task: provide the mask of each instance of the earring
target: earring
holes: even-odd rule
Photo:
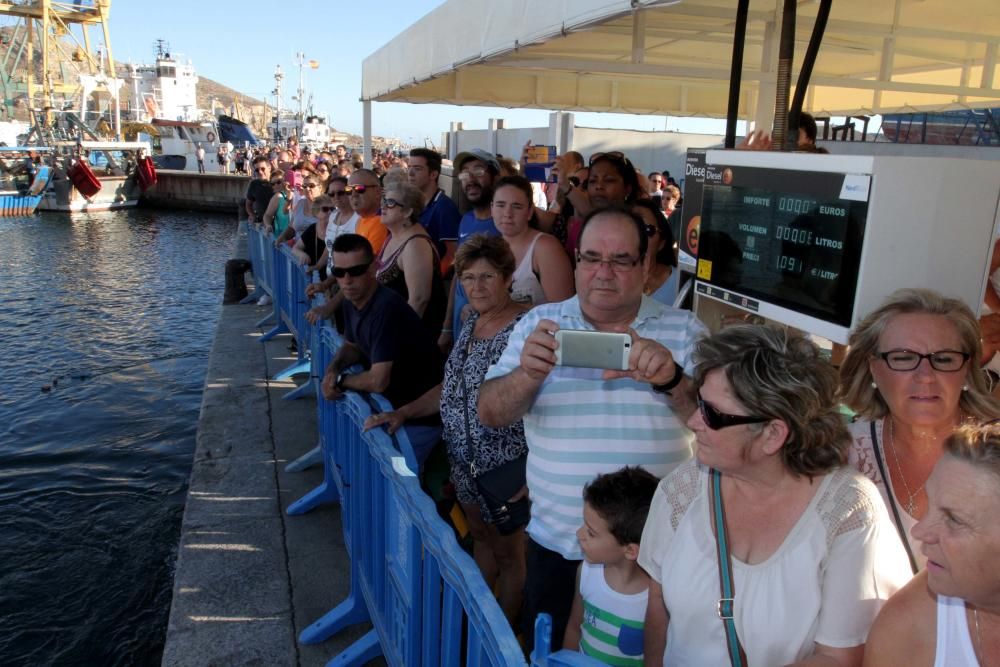
[[[874,381],[872,381],[871,384],[871,388],[877,390],[878,388],[877,383]]]
[[[969,389],[968,385],[966,383],[964,386],[963,384],[962,390],[963,392],[967,392]]]

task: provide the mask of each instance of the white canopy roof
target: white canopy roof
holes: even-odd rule
[[[449,0],[363,61],[362,100],[712,117],[725,117],[737,0]],[[1000,106],[1000,77],[996,71],[1000,38],[1000,0],[835,0],[804,108],[821,116]],[[773,105],[782,0],[751,0],[739,116],[743,118],[768,118]],[[818,0],[799,0],[793,87],[818,7]]]

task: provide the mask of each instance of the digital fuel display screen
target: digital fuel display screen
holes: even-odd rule
[[[867,210],[868,176],[761,168],[709,165],[706,174],[698,252],[697,277],[702,281],[846,327],[851,323]],[[863,189],[851,186],[864,179]]]

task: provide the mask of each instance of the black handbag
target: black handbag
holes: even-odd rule
[[[516,501],[509,500],[526,485],[526,464],[527,456],[523,455],[477,476],[474,465],[470,465],[477,488],[489,512],[491,521],[501,535],[509,535],[529,523],[530,515],[530,500],[527,495]]]

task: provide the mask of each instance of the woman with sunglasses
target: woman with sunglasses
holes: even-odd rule
[[[820,664],[860,666],[867,632],[882,603],[911,577],[903,548],[872,483],[846,464],[850,438],[836,405],[837,374],[807,337],[778,328],[744,325],[726,328],[696,344],[694,376],[698,408],[686,422],[697,438],[696,459],[677,468],[661,482],[653,501],[641,541],[639,563],[651,576],[645,631],[645,656],[666,665],[759,665]]]
[[[511,248],[517,264],[512,277],[512,296],[515,301],[530,306],[565,300],[574,294],[574,282],[571,264],[559,242],[551,235],[538,231],[530,225],[535,209],[532,202],[532,186],[523,176],[507,176],[496,182],[491,208],[494,225]]]
[[[423,209],[423,198],[420,191],[407,183],[397,183],[386,190],[381,202],[381,222],[388,232],[388,236],[379,254],[377,277],[380,283],[399,293],[423,320],[428,329],[436,337],[440,331],[447,304],[447,299],[440,273],[440,261],[433,241],[420,222],[420,215]]]
[[[674,237],[666,217],[654,199],[638,199],[633,206],[632,211],[643,219],[649,239],[649,249],[646,254],[646,278],[643,293],[666,305],[672,305],[677,294],[678,279],[670,280],[677,265],[677,258]]]
[[[301,195],[293,200],[290,213],[290,224],[278,238],[276,244],[288,241],[293,238],[298,239],[309,226],[315,224],[317,220],[312,211],[314,200],[323,193],[322,185],[314,174],[307,174],[303,179]]]
[[[327,278],[327,256],[325,240],[331,215],[336,209],[332,198],[326,195],[321,195],[312,204],[312,214],[318,221],[314,224],[309,226],[296,241],[292,250],[293,254],[306,269],[310,273],[319,269],[321,281]]]
[[[840,369],[842,401],[857,412],[859,418],[850,428],[853,438],[849,462],[875,483],[909,553],[912,570],[923,569],[926,560],[910,530],[927,512],[926,482],[941,455],[944,441],[962,422],[978,422],[1000,417],[1000,404],[990,395],[984,375],[975,363],[981,356],[980,330],[970,307],[957,299],[947,298],[930,290],[905,289],[895,292],[876,310],[863,319],[849,337],[850,349]]]
[[[588,167],[588,178],[585,189],[575,189],[571,207],[560,216],[560,220],[553,226],[553,234],[562,241],[570,258],[575,257],[579,235],[583,220],[591,211],[604,209],[609,207],[628,208],[637,200],[642,193],[636,170],[630,161],[620,152],[615,151],[592,154]]]

